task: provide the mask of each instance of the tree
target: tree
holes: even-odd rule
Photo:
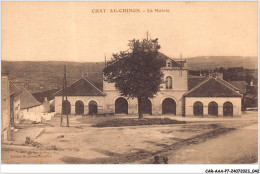
[[[121,95],[130,98],[138,98],[138,110],[139,118],[143,118],[143,104],[145,100],[154,96],[160,89],[160,87],[163,82],[163,74],[161,69],[165,64],[164,60],[158,58],[158,50],[160,49],[160,45],[158,43],[158,39],[153,40],[149,39],[145,39],[140,41],[134,39],[129,41],[129,50],[114,54],[111,60],[107,62],[107,66],[103,69],[104,75],[104,80],[110,83],[115,83],[115,88],[120,91]]]

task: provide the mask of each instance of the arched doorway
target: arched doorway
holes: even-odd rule
[[[152,104],[150,100],[151,99],[145,98],[147,99],[143,99],[143,104],[142,102],[143,108],[142,112],[143,110],[143,114],[148,114],[152,115]]]
[[[128,103],[126,99],[122,97],[120,97],[116,99],[115,104],[115,114],[128,114]]]
[[[62,114],[67,115],[67,114],[71,114],[71,105],[69,101],[68,100],[64,100],[62,103]]]
[[[75,106],[75,111],[76,115],[79,115],[84,114],[84,104],[81,100],[77,100],[79,101],[76,101]]]
[[[97,113],[97,105],[96,101],[93,101],[93,100],[89,102],[89,114],[92,115],[96,115]]]
[[[172,114],[176,115],[176,102],[171,98],[165,98],[162,103],[162,114]]]
[[[203,106],[202,102],[197,101],[197,102],[194,103],[193,108],[193,115],[196,116],[203,116]]]
[[[217,116],[218,116],[218,104],[217,103],[212,101],[212,103],[211,101],[208,105],[208,115]]]
[[[223,106],[223,116],[233,116],[233,104],[230,102],[225,102]]]

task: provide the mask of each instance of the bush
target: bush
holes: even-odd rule
[[[124,118],[120,119],[115,119],[102,122],[95,125],[92,127],[113,127],[130,126],[148,125],[158,125],[175,124],[185,124],[185,121],[179,121],[167,118],[153,118],[137,119],[129,118],[123,119]]]

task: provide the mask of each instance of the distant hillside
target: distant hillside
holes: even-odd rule
[[[9,76],[12,81],[19,86],[25,86],[29,91],[33,92],[37,92],[49,90],[56,89],[61,87],[64,69],[65,64],[67,68],[67,74],[68,84],[78,79],[83,76],[87,78],[100,89],[102,90],[103,86],[102,83],[102,71],[104,67],[104,62],[99,62],[95,63],[89,62],[84,63],[74,62],[52,61],[2,61],[2,72],[9,72]],[[209,69],[213,69],[221,67],[227,68],[230,67],[243,67],[246,69],[257,69],[257,57],[219,57],[212,56],[208,57],[195,57],[187,59],[187,64],[188,68],[192,70]]]
[[[62,79],[64,75],[64,65],[66,65],[67,73],[67,78],[68,84],[78,79],[83,76],[88,78],[95,85],[102,90],[102,77],[103,79],[102,71],[104,67],[104,63],[102,62],[95,63],[89,62],[86,63],[54,61],[48,62],[34,61],[36,62],[28,61],[2,61],[2,72],[9,72],[9,76],[12,81],[19,86],[25,86],[28,90],[32,92],[36,92],[54,89],[62,87]]]
[[[187,63],[188,69],[193,70],[212,69],[218,68],[221,67],[225,68],[234,67],[242,67],[245,69],[257,69],[258,67],[258,59],[257,57],[253,57],[233,56],[205,56],[203,57],[194,57],[186,59]]]

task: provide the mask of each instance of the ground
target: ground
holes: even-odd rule
[[[13,145],[2,144],[2,163],[15,164],[28,164],[32,163],[47,164],[122,164],[130,163],[135,164],[146,164],[153,163],[154,156],[159,156],[160,160],[164,157],[169,158],[168,164],[217,164],[258,163],[258,116],[256,112],[250,113],[244,113],[241,117],[227,118],[203,118],[168,116],[144,116],[147,118],[169,118],[181,121],[186,121],[187,124],[160,125],[125,126],[123,127],[91,127],[94,125],[108,120],[122,118],[126,119],[136,117],[123,115],[119,116],[96,117],[84,116],[70,116],[70,127],[64,127],[60,127],[60,116],[53,117],[50,123],[48,122],[40,124],[28,125],[20,125],[18,132],[13,132]],[[30,137],[35,141],[37,146],[24,145],[26,136]],[[64,126],[65,126],[66,119],[64,117]]]

